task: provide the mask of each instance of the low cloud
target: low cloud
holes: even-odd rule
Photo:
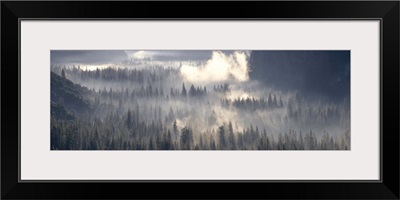
[[[214,82],[219,82],[226,81],[232,78],[237,81],[242,82],[249,80],[249,74],[248,59],[249,53],[236,51],[233,53],[228,55],[220,51],[213,51],[211,59],[208,60],[204,66],[198,66],[182,65],[180,71],[181,74],[184,80],[192,83],[207,82],[207,83]]]

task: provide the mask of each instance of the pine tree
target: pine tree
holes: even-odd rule
[[[226,141],[225,130],[224,126],[220,126],[218,129],[219,142],[219,146],[221,150],[226,148]]]
[[[131,112],[132,111],[128,110],[127,115],[126,123],[129,130],[132,128],[132,117]]]
[[[269,93],[268,98],[268,107],[271,108],[273,107],[273,105],[271,93]]]
[[[273,103],[272,101],[273,108],[277,108],[278,106],[278,101],[277,103],[276,95],[273,95]]]
[[[193,96],[191,97],[196,96],[196,89],[195,89],[193,84],[192,84],[189,91],[189,96]]]
[[[304,144],[304,139],[303,138],[301,130],[299,134],[298,145],[298,149],[300,150],[304,150],[305,149]]]
[[[235,136],[233,130],[232,124],[230,120],[229,122],[228,127],[228,139],[229,145],[232,150],[235,150],[236,148],[236,143]]]
[[[210,150],[216,150],[216,145],[213,137],[211,134],[210,139]]]
[[[173,149],[172,138],[170,130],[168,128],[167,135],[167,145],[166,149],[168,150],[172,150]]]
[[[282,107],[280,108],[284,107],[283,102],[281,96],[279,102],[279,107]]]
[[[193,139],[192,130],[189,128],[185,126],[186,127],[182,128],[180,141],[181,145],[181,148],[184,150],[190,150],[193,143]]]
[[[148,149],[151,150],[156,150],[156,149],[154,145],[154,143],[153,136],[150,136]]]
[[[62,69],[61,74],[61,75],[65,80],[66,76],[64,69]]]
[[[200,149],[204,149],[202,150],[206,149],[204,148],[204,144],[202,134],[200,134],[199,139],[199,143]]]
[[[187,92],[184,84],[183,82],[182,89],[182,96],[186,97],[187,96]]]
[[[177,125],[176,119],[173,123],[173,130],[174,140],[176,140],[178,138],[179,132]]]

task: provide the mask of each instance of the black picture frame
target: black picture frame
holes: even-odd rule
[[[269,199],[399,199],[399,15],[400,3],[396,1],[354,1],[350,2],[342,1],[284,1],[280,2],[268,1],[241,2],[237,1],[202,2],[164,1],[157,2],[153,1],[142,2],[128,1],[111,2],[103,1],[72,1],[68,2],[36,1],[1,1],[1,89],[2,93],[1,104],[2,109],[1,122],[1,199],[121,199],[125,198],[145,199],[222,198],[231,199],[235,198],[248,199],[256,198]],[[263,20],[272,19],[334,19],[338,20],[359,19],[379,19],[381,23],[381,131],[381,181],[358,181],[354,182],[338,181],[333,182],[307,181],[298,181],[294,182],[282,181],[175,181],[115,182],[81,182],[71,181],[49,182],[19,182],[19,140],[18,135],[20,131],[20,98],[19,53],[20,49],[19,36],[19,26],[21,19],[71,19],[75,20],[84,19],[172,19],[176,20],[251,19]],[[154,12],[154,7],[162,8]]]

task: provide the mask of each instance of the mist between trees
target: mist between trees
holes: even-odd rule
[[[145,68],[118,68],[112,67],[93,70],[88,70],[75,66],[52,66],[51,79],[51,150],[58,150],[350,150],[350,107],[349,99],[345,99],[341,102],[329,102],[308,98],[294,91],[284,92],[273,89],[254,80],[239,82],[231,78],[220,82],[189,82],[180,74],[180,68],[157,66],[153,65]]]

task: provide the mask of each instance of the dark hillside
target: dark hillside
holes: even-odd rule
[[[60,76],[53,72],[51,72],[51,112],[55,117],[59,117],[63,116],[71,119],[71,113],[83,113],[91,110],[90,103],[84,97],[89,95],[90,91],[85,87],[80,86],[79,84],[75,84],[71,81],[67,79]]]

